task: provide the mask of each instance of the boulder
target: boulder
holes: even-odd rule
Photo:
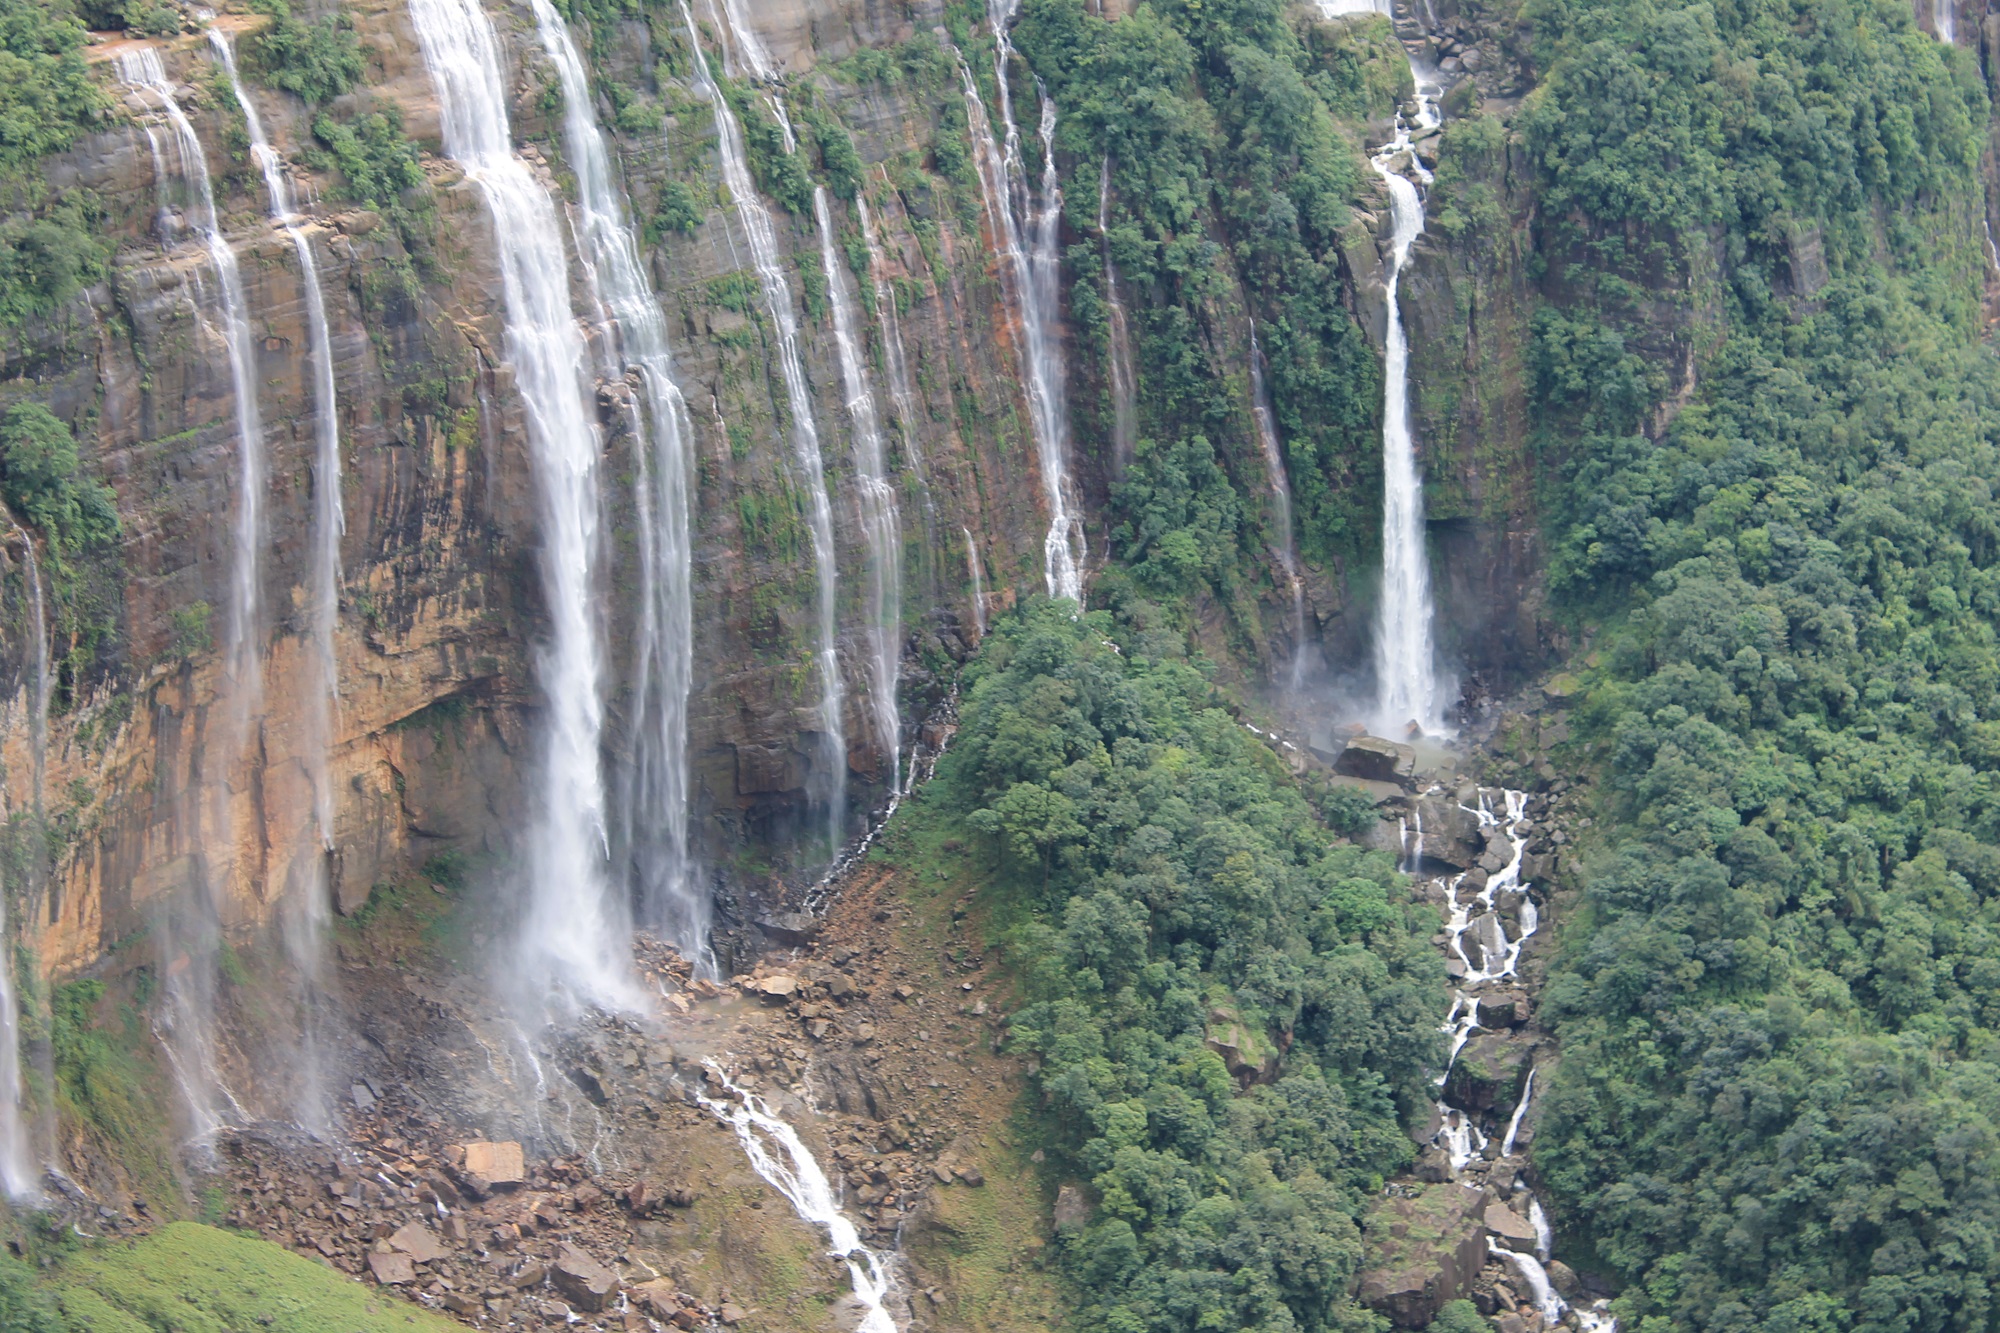
[[[1483,1031],[1475,1034],[1463,1047],[1448,1077],[1442,1100],[1471,1112],[1489,1112],[1503,1118],[1510,1115],[1527,1074],[1533,1048],[1530,1042],[1504,1032]]]
[[[800,983],[797,978],[786,974],[778,974],[751,980],[747,988],[768,998],[775,999],[783,999],[790,998],[798,992]]]
[[[1092,1207],[1082,1187],[1073,1183],[1066,1183],[1060,1186],[1053,1210],[1054,1229],[1059,1233],[1075,1230],[1087,1222],[1092,1211]]]
[[[1408,783],[1414,777],[1416,757],[1413,747],[1371,736],[1358,736],[1351,740],[1334,761],[1335,772],[1345,775],[1380,782]]]
[[[455,1146],[452,1152],[456,1165],[457,1180],[473,1198],[482,1198],[495,1188],[517,1186],[526,1179],[524,1155],[520,1144],[514,1141],[492,1142],[477,1141]]]
[[[1537,1235],[1529,1221],[1499,1201],[1487,1205],[1483,1218],[1491,1244],[1523,1254],[1535,1254],[1537,1249]]]
[[[1447,1302],[1468,1297],[1488,1255],[1487,1232],[1481,1216],[1485,1202],[1484,1192],[1455,1182],[1422,1186],[1405,1195],[1382,1198],[1368,1222],[1366,1266],[1359,1281],[1361,1302],[1386,1315],[1399,1328],[1421,1329],[1428,1325]]]
[[[555,1287],[578,1309],[590,1313],[600,1312],[608,1308],[620,1286],[620,1280],[614,1272],[577,1246],[563,1242],[550,1274]]]
[[[806,944],[817,932],[821,924],[818,918],[807,912],[776,912],[757,919],[756,924],[759,930],[778,944],[795,947]]]

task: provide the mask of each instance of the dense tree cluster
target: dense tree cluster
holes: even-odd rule
[[[1439,955],[1428,944],[1436,913],[1412,900],[1388,858],[1341,842],[1328,832],[1270,749],[1228,716],[1202,671],[1184,660],[1147,658],[1142,637],[1116,630],[1103,612],[1077,621],[1063,604],[1039,602],[995,628],[973,668],[961,732],[924,801],[978,829],[1001,856],[1001,893],[1022,916],[1011,944],[1032,1002],[1012,1017],[1016,1044],[1039,1055],[1051,1151],[1061,1173],[1088,1181],[1097,1204],[1091,1221],[1061,1237],[1062,1257],[1083,1302],[1076,1326],[1113,1331],[1369,1328],[1350,1298],[1362,1251],[1357,1222],[1384,1175],[1408,1163],[1414,1151],[1398,1117],[1424,1102],[1438,1052]]]
[[[1558,588],[1602,631],[1583,718],[1612,828],[1587,872],[1587,911],[1546,1000],[1567,1052],[1535,1153],[1582,1245],[1627,1284],[1626,1321],[1635,1329],[1908,1331],[2000,1328],[2000,784],[2000,658],[1994,646],[2000,558],[2000,375],[1975,326],[1983,271],[1975,161],[1988,105],[1967,56],[1916,31],[1907,6],[1831,0],[1754,0],[1739,4],[1535,5],[1533,19],[1547,78],[1523,124],[1549,201],[1562,209],[1543,252],[1570,260],[1571,298],[1541,313],[1532,364],[1546,421]],[[1669,421],[1649,406],[1667,395],[1658,322],[1634,294],[1677,287],[1707,313],[1696,390]]]

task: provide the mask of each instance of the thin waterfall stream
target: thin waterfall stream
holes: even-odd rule
[[[845,265],[837,253],[827,188],[815,187],[814,204],[851,434],[859,524],[867,548],[865,633],[870,657],[870,701],[877,744],[887,752],[892,794],[902,787],[900,722],[897,695],[901,639],[900,521],[894,486],[888,479],[884,443],[874,397],[862,359],[858,307]]]
[[[1111,250],[1108,222],[1110,190],[1110,160],[1108,154],[1101,161],[1097,223],[1102,260],[1110,351],[1109,371],[1113,413],[1112,464],[1114,476],[1122,476],[1132,461],[1137,438],[1136,377],[1133,366],[1129,323],[1120,278]]]
[[[694,60],[697,88],[713,107],[723,178],[750,248],[767,312],[776,333],[778,360],[791,419],[791,435],[798,471],[807,493],[807,515],[817,582],[817,641],[815,654],[823,741],[819,758],[812,768],[809,789],[824,809],[830,859],[839,856],[845,826],[846,750],[844,691],[837,645],[837,569],[831,507],[813,404],[798,345],[798,323],[792,292],[770,213],[750,176],[740,124],[721,89],[708,74],[699,34],[685,0],[680,4]],[[758,77],[767,77],[771,69],[760,45],[728,10],[734,47]],[[779,103],[772,99],[789,142],[790,130]]]
[[[1046,94],[1041,97],[1040,131],[1045,163],[1039,196],[1030,188],[1012,104],[1008,70],[1014,54],[1009,35],[1018,0],[989,0],[988,17],[996,40],[995,71],[1005,139],[998,141],[969,65],[957,54],[984,203],[1023,351],[1029,416],[1051,520],[1044,542],[1045,575],[1049,596],[1082,603],[1082,571],[1089,552],[1068,469],[1068,418],[1064,368],[1061,354],[1059,244],[1061,196],[1053,149],[1056,109]]]
[[[154,99],[171,132],[174,159],[171,176],[186,193],[181,214],[203,245],[219,291],[220,336],[231,381],[238,448],[231,556],[222,659],[226,740],[216,766],[203,777],[214,811],[212,825],[198,841],[203,864],[186,919],[164,919],[160,932],[167,1004],[159,1016],[164,1044],[186,1102],[194,1144],[205,1147],[224,1122],[223,1103],[239,1118],[243,1110],[222,1077],[214,1040],[218,950],[225,879],[236,848],[228,810],[227,771],[244,748],[251,720],[259,714],[262,694],[261,583],[262,499],[266,473],[265,444],[255,376],[255,352],[237,258],[220,226],[205,149],[182,108],[156,48],[138,45],[117,53],[116,71],[123,84]],[[162,173],[159,185],[162,243],[170,249],[177,238],[169,177]],[[166,173],[166,159],[152,125],[145,126],[156,172]]]
[[[692,425],[674,374],[666,320],[642,259],[630,207],[595,112],[595,98],[568,27],[549,0],[531,0],[540,45],[556,69],[564,97],[563,146],[577,186],[573,226],[582,254],[586,284],[598,308],[600,379],[633,386],[635,505],[638,522],[639,601],[630,692],[633,759],[621,775],[618,828],[620,862],[633,877],[633,898],[644,921],[691,959],[707,959],[712,906],[689,861],[687,718],[693,671],[691,503]]]
[[[342,503],[337,394],[327,310],[314,251],[293,204],[282,157],[270,146],[259,114],[241,79],[231,42],[220,29],[210,27],[207,38],[228,79],[244,118],[251,156],[266,183],[271,219],[288,235],[298,261],[308,325],[314,413],[313,514],[308,602],[310,640],[308,689],[302,703],[303,767],[312,792],[312,824],[301,836],[287,887],[287,940],[298,971],[305,1053],[302,1118],[312,1129],[324,1128],[325,1114],[316,1016],[324,981],[324,938],[330,914],[330,855],[335,849],[331,748],[340,695],[335,643],[345,517]]]
[[[518,946],[525,969],[523,1000],[540,1005],[552,990],[616,1009],[634,1003],[625,915],[609,884],[607,803],[600,756],[603,717],[601,652],[593,603],[601,537],[598,484],[599,436],[585,400],[586,352],[570,297],[567,253],[554,200],[512,144],[497,36],[477,0],[410,0],[409,11],[439,102],[444,148],[480,192],[490,216],[505,301],[505,344],[527,412],[529,449],[539,501],[541,575],[551,629],[534,657],[546,710],[526,853],[526,893]]]
[[[1253,415],[1272,493],[1273,553],[1286,580],[1292,607],[1293,652],[1287,682],[1294,691],[1300,688],[1307,669],[1308,645],[1304,583],[1294,537],[1292,494],[1274,413],[1267,389],[1263,356],[1253,320],[1249,332],[1250,381]]]

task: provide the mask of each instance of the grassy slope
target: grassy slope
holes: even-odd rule
[[[269,1243],[194,1223],[177,1221],[134,1243],[87,1248],[62,1262],[49,1279],[74,1333],[149,1333],[165,1327],[180,1333],[229,1333],[252,1328],[278,1333],[386,1333],[413,1330],[443,1333],[458,1326]]]

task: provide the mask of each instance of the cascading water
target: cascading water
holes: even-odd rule
[[[1250,377],[1254,418],[1272,490],[1274,538],[1272,549],[1287,582],[1292,605],[1293,655],[1289,673],[1289,686],[1297,691],[1306,675],[1308,651],[1304,583],[1297,557],[1293,527],[1292,497],[1282,449],[1266,384],[1263,356],[1253,320],[1249,329]]]
[[[1042,95],[1040,128],[1045,163],[1039,200],[1030,189],[1011,101],[1009,67],[1014,53],[1008,32],[1019,0],[989,0],[988,15],[996,40],[995,67],[1005,140],[998,143],[969,66],[958,58],[988,223],[1002,260],[1003,276],[1010,275],[1009,302],[1024,353],[1029,414],[1051,520],[1044,544],[1045,576],[1050,596],[1082,603],[1082,569],[1089,554],[1080,514],[1071,497],[1072,484],[1068,474],[1068,418],[1060,335],[1058,242],[1062,201],[1053,150],[1056,111],[1052,100]]]
[[[740,125],[720,87],[709,77],[696,26],[685,0],[681,7],[694,59],[696,83],[713,107],[723,177],[749,244],[765,305],[776,335],[779,367],[786,391],[796,462],[807,493],[807,516],[817,577],[817,668],[823,741],[820,761],[812,767],[812,793],[826,811],[830,852],[837,857],[845,825],[846,748],[843,684],[837,650],[837,573],[831,510],[811,396],[798,347],[798,328],[792,293],[771,217],[749,173]],[[768,75],[770,66],[760,44],[730,12],[733,42],[754,74]]]
[[[886,1305],[893,1283],[886,1259],[861,1243],[857,1227],[841,1210],[828,1177],[792,1126],[774,1114],[762,1099],[740,1087],[712,1062],[706,1067],[733,1100],[719,1100],[697,1093],[699,1104],[732,1127],[755,1172],[790,1202],[801,1219],[827,1233],[830,1254],[845,1263],[862,1316],[855,1333],[899,1333]]]
[[[547,0],[531,0],[540,44],[557,71],[564,99],[564,146],[575,181],[574,229],[582,254],[586,285],[600,312],[600,375],[609,382],[635,382],[635,506],[638,522],[639,602],[630,698],[633,756],[620,784],[619,851],[634,880],[632,896],[644,920],[689,959],[706,959],[712,910],[708,896],[691,872],[689,851],[687,716],[693,669],[690,514],[692,426],[675,380],[667,324],[643,263],[628,204],[598,120],[585,68],[563,18]]]
[[[241,80],[230,41],[220,29],[208,29],[209,42],[226,73],[244,118],[252,159],[257,163],[268,192],[271,218],[287,233],[298,261],[309,329],[315,427],[314,502],[308,601],[311,650],[308,656],[310,682],[302,703],[303,767],[312,791],[313,826],[302,832],[288,888],[287,938],[297,967],[305,1017],[302,1107],[306,1124],[317,1129],[325,1122],[315,1012],[322,983],[323,937],[330,909],[329,856],[334,849],[333,792],[330,754],[339,692],[334,640],[341,573],[341,542],[344,532],[336,388],[329,324],[314,251],[294,209],[282,159],[270,145],[258,113]]]
[[[1416,461],[1409,400],[1409,347],[1400,309],[1399,285],[1415,241],[1424,229],[1424,204],[1418,182],[1427,186],[1432,178],[1412,149],[1410,119],[1398,114],[1394,137],[1370,158],[1388,190],[1393,227],[1387,280],[1383,428],[1383,570],[1375,649],[1377,697],[1373,727],[1382,735],[1398,736],[1413,724],[1426,733],[1441,729],[1442,720],[1432,638],[1433,620],[1424,525],[1422,481]],[[1415,121],[1425,131],[1438,125],[1438,89],[1428,72],[1413,58],[1410,65],[1417,85]]]
[[[1481,790],[1474,806],[1462,807],[1475,816],[1481,829],[1508,845],[1508,861],[1473,895],[1462,900],[1459,892],[1470,872],[1432,881],[1447,903],[1447,950],[1463,966],[1451,1008],[1441,1029],[1451,1042],[1445,1070],[1435,1081],[1441,1093],[1435,1105],[1440,1126],[1431,1144],[1444,1154],[1454,1175],[1464,1171],[1490,1142],[1474,1114],[1445,1100],[1459,1053],[1481,1026],[1479,987],[1514,976],[1524,942],[1537,931],[1539,920],[1529,886],[1519,878],[1529,837],[1525,792]],[[1550,1257],[1551,1229],[1539,1202],[1517,1174],[1514,1190],[1536,1237],[1536,1254],[1522,1254],[1499,1244],[1493,1253],[1513,1268],[1549,1327],[1555,1327],[1572,1309],[1554,1289],[1544,1264]],[[1529,1069],[1498,1147],[1501,1160],[1514,1159],[1538,1073]],[[1573,1310],[1584,1333],[1615,1333],[1616,1322],[1599,1301],[1593,1308]],[[1509,939],[1501,919],[1500,894],[1510,899],[1518,920],[1519,938]],[[1479,957],[1475,964],[1464,943],[1472,935]]]
[[[1101,162],[1097,223],[1101,249],[1110,346],[1110,373],[1113,414],[1112,445],[1113,476],[1122,476],[1131,462],[1136,445],[1137,419],[1135,397],[1137,380],[1133,369],[1129,323],[1118,272],[1111,252],[1108,228],[1108,211],[1110,182],[1108,154]]]
[[[1933,0],[1933,16],[1935,35],[1939,41],[1949,44],[1956,44],[1956,13],[1955,0]]]
[[[234,840],[228,817],[226,771],[244,747],[250,722],[261,706],[260,563],[265,462],[263,433],[254,372],[254,350],[237,260],[220,227],[205,150],[179,103],[156,48],[138,45],[117,53],[116,68],[121,83],[155,100],[172,133],[174,174],[187,196],[179,214],[203,243],[220,295],[221,337],[231,378],[238,451],[230,581],[226,607],[223,663],[227,738],[217,767],[223,771],[206,779],[216,810],[213,829],[200,841],[203,859],[198,888],[189,900],[173,903],[159,930],[167,1002],[158,1016],[164,1045],[187,1104],[194,1143],[206,1147],[227,1113],[240,1117],[241,1109],[222,1077],[213,1037],[224,874],[219,862],[233,854]],[[159,185],[163,243],[171,246],[177,236],[169,184],[163,176]],[[152,126],[146,127],[157,172],[167,165]],[[175,910],[192,913],[177,920]]]
[[[480,191],[491,219],[505,303],[505,345],[526,410],[531,462],[540,502],[541,573],[551,631],[535,657],[546,713],[526,854],[527,891],[519,945],[528,1002],[540,1003],[552,988],[608,1007],[634,1003],[622,911],[608,883],[606,797],[601,767],[602,675],[593,600],[599,540],[598,435],[585,403],[585,347],[571,303],[563,234],[550,193],[513,149],[496,33],[477,0],[410,0],[409,11],[438,100],[445,151]]]
[[[845,266],[837,254],[827,189],[815,188],[814,203],[851,433],[858,519],[868,551],[866,635],[870,649],[871,677],[870,697],[877,743],[887,751],[892,790],[900,790],[902,784],[900,725],[897,692],[901,637],[900,523],[895,491],[887,476],[884,445],[873,394],[861,358],[858,309]]]

